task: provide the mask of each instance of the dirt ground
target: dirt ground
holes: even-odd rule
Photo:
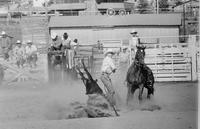
[[[185,82],[177,83],[155,83],[155,95],[149,100],[146,99],[146,91],[143,95],[144,100],[142,104],[139,104],[137,98],[138,92],[136,92],[132,109],[125,107],[126,91],[126,87],[119,78],[117,82],[115,77],[114,84],[121,100],[121,104],[120,117],[98,118],[88,118],[72,119],[68,120],[64,119],[64,115],[67,111],[68,105],[69,103],[77,101],[82,103],[86,103],[87,97],[85,94],[85,88],[80,80],[70,82],[63,85],[43,85],[45,84],[38,85],[34,85],[30,82],[20,83],[13,85],[0,87],[0,129],[70,129],[197,129],[197,96],[198,83]],[[159,106],[162,109],[152,111],[148,110],[155,105]]]

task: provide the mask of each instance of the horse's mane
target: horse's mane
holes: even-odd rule
[[[132,62],[132,63],[128,70],[126,80],[128,83],[137,84],[141,83],[142,79],[141,76],[142,78],[142,67],[144,63],[144,58],[145,54],[144,49],[146,48],[137,46],[137,51],[135,57],[134,62]]]

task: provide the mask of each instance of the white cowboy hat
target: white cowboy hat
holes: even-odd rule
[[[19,40],[17,40],[16,44],[21,44],[21,41]]]
[[[2,31],[1,35],[5,35],[6,34],[5,31]]]
[[[129,47],[125,46],[120,47],[123,49],[127,49]]]
[[[109,53],[114,54],[114,53],[113,49],[109,49],[111,48],[107,49],[105,52],[105,56],[106,55]]]
[[[29,41],[28,39],[27,44],[32,43],[33,43],[30,39]]]
[[[56,38],[57,35],[58,37],[57,33],[52,32],[54,33],[51,34],[51,38],[54,39]]]
[[[137,31],[133,29],[130,33],[130,34],[134,34],[138,32]]]

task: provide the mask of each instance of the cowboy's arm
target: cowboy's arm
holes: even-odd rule
[[[17,51],[16,46],[13,50],[13,53],[16,58],[17,55]]]
[[[114,60],[110,60],[110,65],[113,73],[115,73],[116,69],[117,69],[114,63]]]
[[[31,49],[32,49],[31,55],[36,54],[37,54],[37,48],[34,44],[34,47],[33,45]]]

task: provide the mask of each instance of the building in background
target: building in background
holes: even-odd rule
[[[55,17],[51,17],[49,25],[49,29],[50,33],[55,32],[61,36],[66,32],[70,35],[70,37],[79,39],[80,44],[96,44],[98,40],[108,39],[115,40],[121,40],[125,42],[129,39],[131,35],[129,34],[133,28],[134,29],[137,30],[140,37],[143,37],[140,42],[149,43],[179,43],[179,27],[181,24],[181,14],[147,14],[149,15],[143,14],[139,15],[135,14],[136,15],[127,15],[122,18],[118,16],[112,17],[95,15],[93,16],[67,16]],[[170,35],[172,37],[166,37]]]
[[[45,2],[49,0],[33,0],[33,6],[36,7],[42,7]]]

